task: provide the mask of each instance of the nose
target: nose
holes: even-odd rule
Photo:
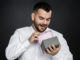
[[[47,22],[48,21],[44,20],[44,24],[47,24]]]

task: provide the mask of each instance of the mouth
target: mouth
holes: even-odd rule
[[[40,25],[41,29],[44,30],[46,29],[47,25]]]
[[[41,26],[41,29],[45,29],[46,27],[45,26]]]

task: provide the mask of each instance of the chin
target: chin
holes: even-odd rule
[[[41,32],[44,32],[46,29],[47,28],[43,29],[39,28],[40,33]]]

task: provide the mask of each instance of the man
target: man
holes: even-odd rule
[[[51,18],[52,10],[51,6],[47,3],[43,2],[40,2],[38,3],[34,6],[33,11],[31,15],[32,20],[33,22],[32,26],[21,28],[16,30],[15,32],[10,39],[9,43],[6,49],[6,58],[9,60],[14,60],[18,58],[20,60],[73,60],[73,57],[71,53],[67,44],[66,40],[64,39],[62,34],[49,28],[48,29],[48,25],[49,25],[51,20],[50,20]],[[38,42],[35,42],[37,43],[34,42],[39,40],[38,37],[40,34],[41,33],[49,30],[52,30],[52,33],[59,38],[60,43],[59,47],[56,48],[54,44],[53,44],[43,51],[40,49],[40,46]]]

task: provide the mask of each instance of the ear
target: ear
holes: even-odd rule
[[[32,21],[34,21],[35,13],[32,13],[31,15]]]

